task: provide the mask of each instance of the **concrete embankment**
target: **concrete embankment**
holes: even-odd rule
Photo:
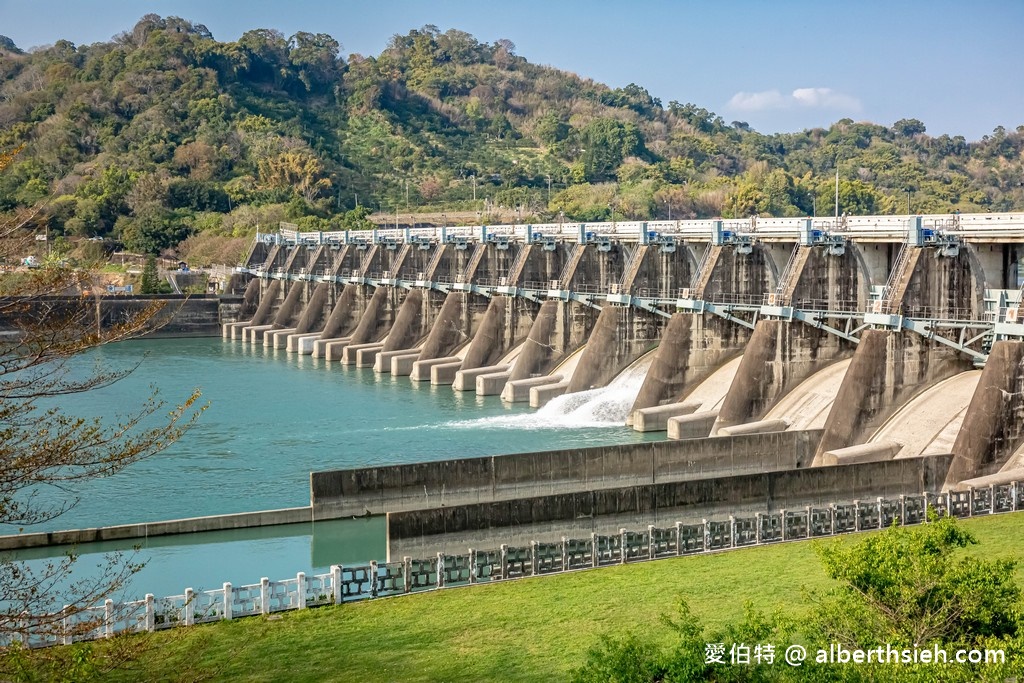
[[[0,330],[24,329],[26,321],[44,317],[50,319],[61,316],[77,321],[86,326],[107,329],[146,312],[153,306],[159,307],[152,320],[151,331],[143,335],[148,338],[165,338],[222,336],[222,324],[234,322],[243,306],[243,298],[239,296],[193,295],[139,295],[86,298],[78,297],[43,297],[26,300],[24,306],[13,306],[10,310],[18,310],[17,316],[0,316]]]
[[[621,487],[625,485],[651,485],[674,481],[791,469],[808,466],[822,434],[820,430],[813,430],[667,442],[657,442],[484,457],[311,473],[311,499],[316,519],[434,508]]]
[[[83,529],[0,536],[0,550],[13,550],[37,547],[78,544],[106,541],[145,538],[161,536],[310,522],[312,521],[312,507],[301,507],[221,515]]]
[[[445,542],[473,542],[500,528],[503,538],[517,538],[522,527],[529,527],[531,535],[545,528],[569,537],[613,526],[636,528],[651,524],[663,526],[718,516],[826,506],[836,501],[861,500],[871,505],[880,497],[894,498],[906,494],[938,490],[945,478],[953,456],[943,455],[826,467],[754,473],[662,483],[630,485],[598,490],[582,491],[388,513],[388,534],[390,553],[406,552],[411,545],[437,543],[437,535],[446,534]]]

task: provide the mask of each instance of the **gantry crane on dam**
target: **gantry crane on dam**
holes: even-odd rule
[[[669,438],[688,439],[761,432],[821,429],[822,435],[810,467],[953,453],[945,486],[983,486],[1019,477],[1024,466],[1024,214],[992,214],[787,218],[482,226],[301,233],[285,223],[277,233],[258,235],[232,285],[244,291],[243,322],[224,325],[224,337],[358,366],[538,406],[558,395],[606,386],[626,368],[643,362],[647,374],[627,420],[636,430],[667,430]]]

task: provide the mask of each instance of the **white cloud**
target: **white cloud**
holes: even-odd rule
[[[861,102],[856,98],[836,91],[830,88],[797,88],[789,95],[783,95],[777,89],[753,93],[738,92],[727,102],[727,109],[746,112],[802,108],[838,110],[848,112],[857,112],[861,110]]]
[[[778,90],[772,90],[755,93],[738,92],[731,98],[727,106],[732,109],[743,111],[760,111],[764,110],[785,108],[787,105],[786,99]]]
[[[792,96],[799,106],[823,109],[831,109],[851,111],[859,111],[861,107],[860,101],[851,96],[835,91],[830,88],[800,88],[793,91]]]

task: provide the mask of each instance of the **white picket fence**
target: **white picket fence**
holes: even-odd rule
[[[1024,487],[1019,481],[965,491],[915,495],[781,511],[687,524],[680,522],[669,528],[650,526],[644,531],[621,530],[616,535],[591,534],[590,538],[531,543],[520,547],[504,545],[494,550],[470,550],[464,554],[438,554],[434,557],[353,566],[333,565],[329,573],[309,576],[300,572],[295,578],[237,586],[225,582],[221,588],[201,591],[186,589],[182,594],[156,599],[151,593],[141,600],[119,603],[108,599],[103,605],[75,610],[67,606],[64,612],[38,620],[26,619],[24,629],[0,645],[16,640],[32,648],[107,638],[119,633],[149,631],[422,591],[710,552],[884,528],[896,523],[907,526],[926,522],[929,507],[941,515],[966,517],[1018,511]]]

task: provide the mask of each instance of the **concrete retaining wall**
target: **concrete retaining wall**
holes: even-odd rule
[[[659,442],[495,456],[311,473],[311,500],[316,517],[373,514],[558,494],[738,474],[792,469],[806,466],[811,461],[822,431],[814,430],[668,442]]]
[[[84,529],[0,536],[0,550],[10,550],[68,544],[80,544],[101,541],[130,539],[169,535],[311,522],[312,518],[312,507],[302,507],[222,515]]]
[[[51,297],[37,298],[26,302],[24,307],[13,304],[8,315],[0,319],[0,330],[14,330],[23,328],[26,321],[37,317],[66,316],[84,326],[96,326],[106,329],[129,320],[155,304],[163,306],[153,317],[155,329],[143,336],[151,338],[222,336],[222,322],[231,322],[235,320],[241,305],[241,297],[234,296],[224,298],[230,306],[228,319],[221,320],[221,298],[215,295],[139,295],[135,296],[86,297]]]
[[[830,467],[756,473],[706,479],[626,486],[609,489],[575,492],[390,513],[388,517],[389,545],[440,534],[459,534],[486,529],[509,528],[513,534],[518,526],[570,523],[575,527],[596,525],[610,518],[621,524],[656,524],[668,520],[685,522],[715,515],[758,512],[826,505],[836,500],[870,500],[934,490],[945,480],[952,456],[945,455]]]

